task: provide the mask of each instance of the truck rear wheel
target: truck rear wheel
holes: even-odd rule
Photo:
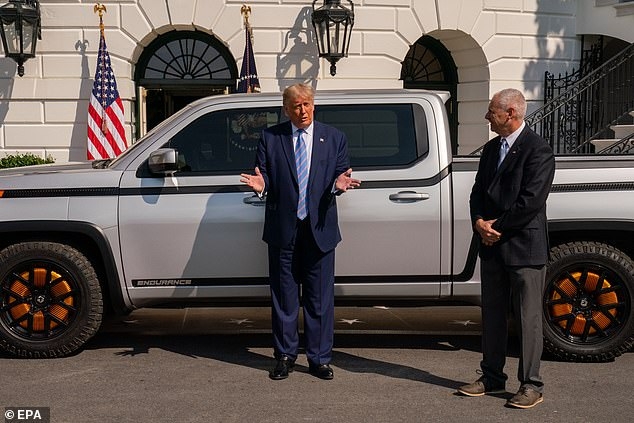
[[[0,252],[0,348],[15,356],[30,358],[58,357],[68,355],[84,345],[97,331],[101,323],[103,311],[102,294],[96,273],[89,260],[75,248],[63,244],[51,242],[25,242],[9,246]]]
[[[634,319],[632,315],[632,305],[634,301],[634,262],[625,254],[612,246],[595,242],[574,242],[560,245],[551,249],[543,301],[544,323],[544,344],[546,349],[560,359],[575,361],[609,361],[629,350],[634,342]]]

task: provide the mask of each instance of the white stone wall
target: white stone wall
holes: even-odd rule
[[[573,0],[355,0],[355,23],[348,57],[338,63],[336,77],[330,77],[328,63],[319,59],[310,21],[312,0],[250,0],[256,62],[263,91],[276,92],[297,81],[310,82],[318,89],[402,88],[400,77],[401,64],[410,46],[425,33],[439,39],[450,50],[458,68],[459,133],[460,153],[468,153],[491,137],[483,116],[492,93],[507,86],[524,90],[533,110],[541,103],[544,71],[561,72],[577,67],[579,48],[575,30],[577,7]],[[98,15],[93,12],[94,1],[41,0],[42,20],[42,40],[38,42],[37,57],[26,62],[24,78],[17,77],[14,61],[0,58],[0,154],[29,151],[42,155],[51,154],[59,162],[85,159],[87,101],[92,87],[99,39]],[[107,45],[125,108],[128,140],[132,138],[136,89],[133,79],[135,64],[144,48],[160,34],[176,29],[197,29],[211,33],[227,45],[240,67],[244,44],[241,10],[244,0],[105,0],[107,12],[104,16]]]
[[[621,3],[617,0],[579,0],[577,3],[577,11],[576,28],[578,34],[594,34],[607,35],[612,37],[619,38],[630,43],[634,43],[634,5]]]

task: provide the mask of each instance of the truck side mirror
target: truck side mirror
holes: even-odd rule
[[[149,169],[152,174],[159,174],[166,175],[174,172],[178,170],[178,155],[177,151],[171,148],[160,148],[150,153],[148,160],[148,165]]]

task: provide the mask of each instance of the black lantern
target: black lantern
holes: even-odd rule
[[[325,57],[331,64],[330,73],[333,77],[336,73],[336,65],[337,61],[344,57],[348,57],[348,52],[351,34],[354,21],[354,5],[351,0],[347,0],[350,4],[350,9],[342,5],[340,0],[324,0],[323,6],[315,10],[315,4],[317,0],[314,0],[312,6],[313,10],[312,17],[312,21],[317,37],[319,57]]]
[[[40,9],[38,0],[10,0],[10,2],[0,7],[0,24],[2,41],[6,57],[12,58],[18,65],[18,74],[21,78],[24,74],[24,62],[29,59],[35,57],[36,44],[37,39],[41,39],[41,24]]]

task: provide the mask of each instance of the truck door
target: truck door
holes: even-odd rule
[[[349,152],[354,177],[362,180],[361,187],[338,196],[339,217],[343,240],[337,249],[336,268],[338,294],[387,297],[394,296],[439,296],[442,252],[441,247],[441,192],[444,176],[439,166],[437,139],[431,140],[426,116],[432,115],[430,104],[400,103],[393,104],[317,105],[315,118],[332,125],[347,133]]]
[[[253,172],[256,148],[262,129],[278,123],[281,117],[281,109],[279,105],[249,109],[229,109],[225,106],[223,110],[204,110],[184,118],[184,122],[161,137],[164,141],[153,144],[153,151],[159,147],[172,148],[178,152],[180,170],[166,177],[149,174],[145,163],[126,172],[123,177],[119,211],[121,248],[126,278],[131,295],[148,298],[166,298],[165,289],[172,289],[174,297],[268,296],[268,268],[266,246],[262,238],[265,205],[248,188],[239,182],[241,172]]]

